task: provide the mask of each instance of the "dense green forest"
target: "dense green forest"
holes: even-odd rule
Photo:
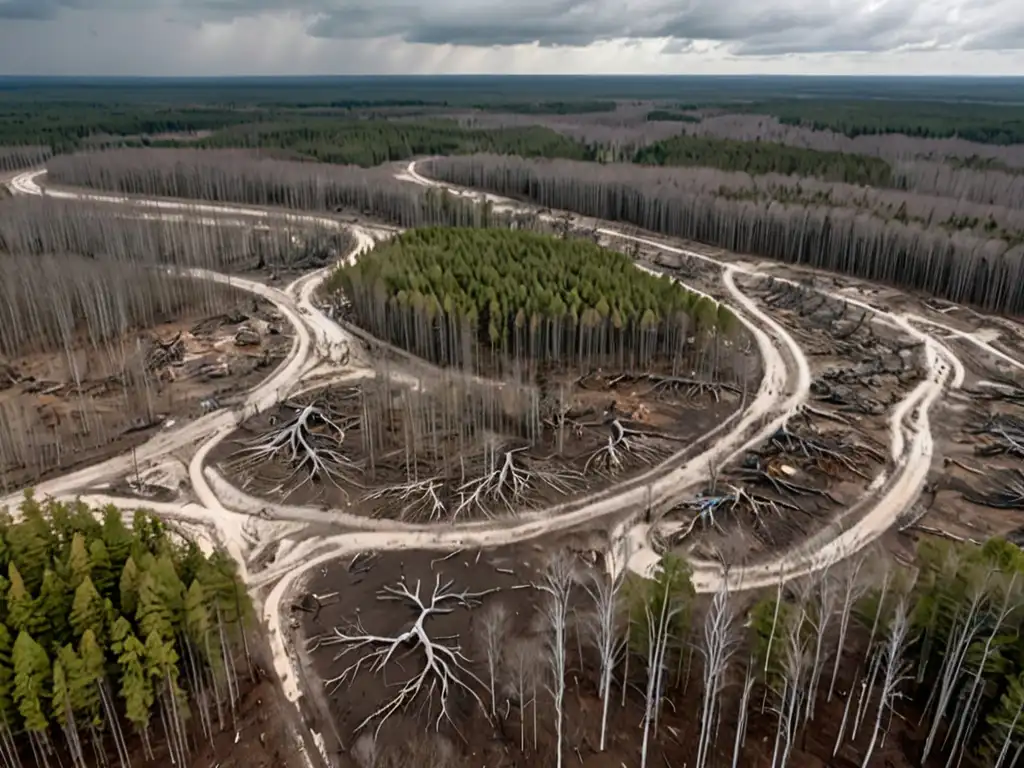
[[[774,115],[786,124],[810,126],[818,130],[831,130],[853,137],[866,134],[903,134],[914,137],[931,138],[957,137],[978,143],[1006,145],[1024,142],[1024,97],[1014,104],[968,103],[958,101],[910,102],[900,100],[870,99],[851,101],[842,99],[796,100],[761,102],[738,106],[736,110]]]
[[[16,754],[30,752],[39,766],[69,765],[79,768],[98,764],[99,755],[116,754],[101,764],[130,765],[131,743],[140,742],[142,755],[152,757],[159,741],[178,765],[187,765],[197,738],[209,739],[232,722],[240,695],[235,657],[248,654],[244,629],[253,612],[233,561],[220,551],[206,557],[195,544],[179,536],[157,518],[137,511],[128,526],[116,508],[94,510],[82,503],[38,502],[28,497],[14,519],[5,511],[0,518],[0,610],[0,764],[21,766]],[[201,728],[186,727],[195,718]]]
[[[557,157],[581,160],[591,159],[591,153],[585,146],[549,129],[541,126],[487,130],[461,128],[452,121],[430,121],[378,120],[350,121],[317,119],[241,126],[223,131],[189,145],[204,148],[269,148],[286,150],[323,162],[367,167],[426,154],[468,154],[481,151],[530,157]]]
[[[692,167],[710,167],[733,171],[741,171],[754,175],[773,173],[814,177],[825,180],[873,186],[891,186],[893,182],[891,166],[879,157],[812,150],[770,142],[744,141],[697,136],[682,135],[651,144],[636,153],[634,160],[637,164]]]
[[[43,145],[51,147],[56,152],[70,151],[79,147],[90,137],[127,137],[174,132],[192,132],[222,129],[227,126],[258,121],[261,117],[261,113],[227,108],[201,108],[148,106],[120,108],[116,105],[64,103],[48,104],[6,104],[0,101],[0,145]]]
[[[429,228],[409,231],[379,246],[353,264],[340,266],[329,283],[328,290],[341,290],[352,303],[356,321],[374,334],[426,358],[447,364],[473,365],[472,348],[478,340],[503,357],[539,359],[585,365],[609,358],[631,365],[645,365],[657,355],[681,355],[689,335],[710,335],[735,326],[732,314],[712,300],[693,294],[666,278],[657,278],[636,268],[626,256],[583,240],[561,239],[525,231],[489,229]]]
[[[720,77],[463,77],[253,78],[131,79],[112,81],[69,78],[0,78],[0,145],[46,145],[59,152],[80,148],[98,137],[141,139],[146,136],[220,130],[243,124],[304,122],[319,119],[349,120],[384,114],[389,110],[437,117],[443,110],[501,112],[528,115],[599,116],[614,109],[617,103],[650,103],[648,120],[691,121],[683,112],[703,108],[718,112],[756,112],[777,116],[785,122],[835,130],[851,136],[867,133],[905,133],[910,136],[951,137],[992,144],[1024,143],[1024,85],[1017,79]]]

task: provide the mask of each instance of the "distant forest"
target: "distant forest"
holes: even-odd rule
[[[636,108],[650,121],[675,121],[682,125],[725,114],[766,115],[786,124],[848,136],[899,134],[920,138],[958,138],[981,144],[1004,146],[1024,142],[1024,78],[810,78],[788,77],[370,77],[358,78],[93,79],[57,78],[0,78],[0,145],[43,145],[59,153],[106,143],[140,143],[174,134],[212,134],[239,126],[251,126],[240,133],[254,135],[252,127],[264,124],[289,125],[322,118],[331,122],[378,117],[438,117],[454,111],[544,117],[609,119],[624,108]],[[498,146],[473,148],[494,151]]]

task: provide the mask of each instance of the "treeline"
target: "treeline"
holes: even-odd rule
[[[688,134],[732,139],[742,141],[768,141],[810,149],[877,156],[891,161],[912,161],[918,159],[930,159],[937,162],[954,161],[953,165],[959,167],[965,165],[962,161],[974,158],[979,170],[999,170],[998,166],[985,168],[984,162],[996,163],[1013,168],[1024,168],[1024,144],[1002,145],[983,144],[959,138],[929,138],[899,134],[863,134],[856,137],[849,137],[839,132],[783,123],[771,115],[758,114],[705,112],[702,122],[680,126]]]
[[[814,177],[829,181],[876,186],[893,186],[894,176],[888,162],[876,157],[804,149],[777,143],[757,141],[743,141],[683,135],[654,143],[640,149],[633,158],[635,163],[647,165],[710,167],[733,171],[741,171],[754,175],[773,173]]]
[[[625,222],[649,230],[746,253],[834,271],[1004,313],[1024,312],[1024,247],[978,235],[927,228],[913,222],[865,217],[854,209],[794,205],[727,198],[695,189],[686,175],[672,176],[663,171],[626,166],[603,166],[598,164],[523,160],[516,158],[478,156],[465,158],[441,158],[420,164],[423,172],[450,183],[469,186],[555,208],[609,220]]]
[[[25,145],[27,146],[0,146],[0,173],[17,171],[42,165],[48,159],[53,155],[50,147]]]
[[[681,364],[692,336],[706,341],[737,326],[732,314],[712,300],[690,293],[667,278],[657,278],[636,268],[626,256],[581,240],[565,240],[517,230],[432,228],[409,231],[379,246],[353,264],[339,266],[327,287],[341,291],[352,303],[356,322],[377,336],[439,364],[473,367],[477,357],[476,344],[482,342],[503,359],[567,365],[587,370],[594,366],[613,364],[632,370],[650,365],[656,356]]]
[[[228,126],[259,121],[264,112],[222,107],[161,106],[141,104],[127,105],[66,102],[0,103],[0,146],[45,146],[55,153],[71,151],[82,146],[90,137],[121,137],[195,132],[221,129]]]
[[[308,163],[276,160],[241,150],[151,149],[127,149],[98,153],[83,153],[54,157],[48,164],[50,182],[148,196],[166,196],[208,201],[356,213],[406,228],[421,226],[484,226],[500,222],[503,217],[491,213],[486,207],[439,192],[395,179],[392,169],[364,169],[353,166],[325,166]]]
[[[155,518],[140,511],[132,516],[129,529],[117,508],[94,510],[82,503],[38,502],[30,497],[19,508],[16,520],[4,512],[0,521],[0,617],[0,760],[5,765],[71,766],[116,765],[125,768],[167,752],[174,764],[182,765],[219,731],[233,727],[242,685],[235,668],[249,660],[245,630],[253,611],[232,559],[220,551],[206,557],[196,544],[181,537]]]
[[[786,124],[810,126],[818,130],[832,130],[850,137],[878,134],[897,134],[925,138],[959,138],[978,143],[999,145],[1024,144],[1024,108],[1016,104],[995,104],[963,102],[934,102],[876,99],[850,101],[839,99],[801,99],[753,103],[743,106],[743,111],[773,115]]]
[[[650,121],[670,121],[692,123],[699,123],[702,118],[698,115],[688,113],[662,109],[648,111],[645,116],[645,120]]]
[[[241,126],[216,133],[191,145],[207,148],[270,148],[286,150],[321,162],[369,167],[426,154],[467,154],[481,151],[499,154],[513,154],[526,157],[558,157],[582,160],[589,159],[587,148],[564,136],[541,126],[487,130],[467,129],[448,121],[366,120],[329,120],[304,118],[300,120]]]
[[[457,115],[461,125],[468,127],[491,129],[506,128],[522,128],[540,124],[589,148],[588,153],[597,161],[630,161],[638,150],[651,143],[677,136],[682,132],[682,125],[678,122],[659,120],[644,120],[645,111],[620,109],[609,113],[566,115],[526,115],[511,113],[484,113],[478,112]]]
[[[507,112],[521,114],[550,114],[567,115],[611,112],[616,109],[617,103],[611,100],[557,100],[555,101],[518,102],[512,101],[508,102],[498,101],[476,104],[475,109]]]

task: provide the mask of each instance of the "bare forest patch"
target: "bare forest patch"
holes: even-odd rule
[[[701,717],[709,703],[720,718],[704,758],[710,764],[729,764],[735,753],[740,765],[770,766],[778,719],[770,708],[778,699],[776,673],[786,656],[787,633],[797,617],[787,610],[777,619],[778,635],[767,674],[761,669],[774,595],[733,597],[723,604],[686,594],[685,571],[653,586],[632,580],[609,580],[595,539],[457,552],[368,552],[326,565],[293,602],[294,626],[312,685],[322,684],[328,749],[343,767],[438,765],[548,768],[560,749],[563,762],[598,768],[637,764],[642,751],[649,766],[694,764],[706,736]],[[854,766],[870,741],[877,757],[895,768],[909,768],[919,748],[918,736],[902,719],[892,718],[881,744],[871,721],[861,721],[853,738],[843,711],[863,706],[864,718],[875,708],[858,704],[856,679],[844,663],[830,681],[840,605],[832,601],[822,639],[813,703],[800,699],[801,725],[794,722],[786,749],[789,765]],[[658,643],[656,629],[646,624],[644,605],[655,612],[663,599],[670,605],[663,666],[648,666],[645,654]],[[843,632],[850,658],[868,643],[868,631],[858,623]],[[654,715],[645,696],[658,668],[661,705]],[[785,592],[784,600],[813,606],[817,592]],[[845,572],[831,576],[833,591],[842,588]],[[851,577],[859,597],[864,570]],[[803,706],[813,713],[813,725],[803,725]],[[812,647],[816,635],[807,626],[806,648]],[[811,672],[809,655],[802,670],[806,683]],[[664,583],[673,585],[666,598],[657,589]],[[708,697],[708,681],[722,684]],[[703,633],[716,625],[722,637]]]
[[[778,431],[730,465],[714,468],[708,487],[668,512],[663,526],[669,548],[682,544],[701,558],[742,564],[797,547],[856,505],[888,465],[889,414],[922,378],[924,367],[921,344],[878,322],[873,313],[838,298],[829,298],[808,285],[792,284],[770,278],[743,278],[740,286],[787,328],[810,358],[812,377],[811,400]]]
[[[246,491],[274,500],[327,507],[410,522],[436,522],[507,516],[569,502],[652,470],[680,453],[739,407],[742,395],[736,387],[652,372],[647,374],[594,374],[551,381],[547,396],[534,387],[480,381],[442,372],[414,384],[398,384],[383,373],[357,384],[333,387],[295,399],[246,422],[211,457]]]
[[[182,310],[177,317],[144,330],[127,333],[98,346],[78,335],[71,347],[57,354],[36,353],[0,360],[0,475],[6,492],[123,452],[151,438],[156,431],[233,403],[239,394],[258,384],[281,362],[291,345],[292,329],[271,304],[219,287],[210,297],[222,306],[233,307],[223,314],[210,315],[201,307]]]
[[[995,535],[1020,543],[1024,530],[1024,419],[1024,390],[1020,385],[1021,371],[1006,365],[1001,359],[955,337],[947,342],[967,368],[966,386],[947,403],[938,431],[944,450],[941,471],[935,473],[913,516],[913,522],[920,530],[960,540],[986,541]]]

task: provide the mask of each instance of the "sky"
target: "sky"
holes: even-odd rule
[[[468,0],[0,0],[0,75],[222,76],[231,75],[453,74],[695,74],[1024,75],[1024,0]]]

